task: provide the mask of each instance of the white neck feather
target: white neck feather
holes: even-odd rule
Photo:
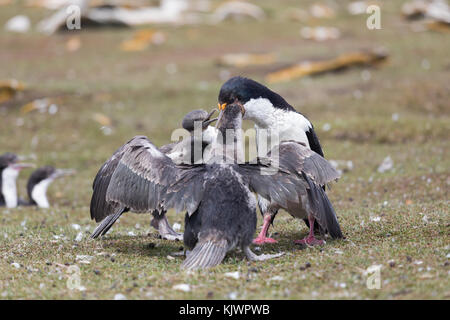
[[[5,168],[2,173],[2,189],[1,191],[5,200],[6,207],[13,208],[17,207],[18,203],[17,191],[16,180],[18,176],[19,172],[18,170],[11,168]]]
[[[31,194],[32,200],[34,200],[38,206],[38,207],[43,208],[49,208],[50,206],[49,202],[48,201],[46,193],[49,186],[54,179],[52,178],[48,178],[43,180],[34,186],[34,187]]]
[[[268,135],[278,134],[280,141],[291,140],[302,142],[309,146],[309,144],[306,133],[312,126],[311,124],[304,116],[297,112],[275,108],[269,99],[264,98],[259,98],[255,99],[252,99],[244,105],[246,112],[243,119],[245,119],[254,121],[259,133],[261,129],[268,129]]]

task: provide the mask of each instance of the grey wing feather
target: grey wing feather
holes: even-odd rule
[[[90,237],[94,239],[107,233],[112,226],[120,217],[124,212],[125,211],[119,211],[115,213],[110,215],[109,215],[101,221],[101,223],[97,226],[93,232]]]
[[[174,164],[172,160],[157,149],[147,138],[140,140],[124,153],[118,164],[116,169],[112,175],[106,194],[106,200],[111,202],[118,203],[126,207],[135,212],[147,212],[151,210],[167,210],[174,207],[178,212],[187,209],[189,214],[194,213],[200,202],[203,192],[202,176],[203,166],[197,166],[187,165],[179,166]]]
[[[271,166],[259,163],[260,164],[243,164],[239,165],[238,169],[247,182],[251,190],[255,192],[264,198],[269,199],[281,207],[286,208],[288,202],[293,203],[299,203],[299,199],[303,196],[307,194],[308,185],[304,179],[299,179],[297,175],[290,174],[289,172],[282,169],[271,167]]]
[[[295,172],[299,174],[304,173],[308,175],[318,185],[323,186],[339,178],[340,174],[335,169],[327,160],[301,143],[294,141],[287,141],[281,143],[279,146],[279,163],[280,167],[291,172]]]
[[[111,158],[106,161],[102,166],[96,176],[93,183],[93,194],[91,199],[90,208],[91,218],[98,222],[110,215],[114,215],[118,212],[122,212],[125,208],[124,206],[118,203],[109,201],[106,200],[106,195],[110,182],[112,176],[124,154],[132,149],[131,147],[143,139],[148,139],[144,136],[136,136],[118,149]]]

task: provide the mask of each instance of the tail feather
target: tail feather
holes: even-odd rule
[[[126,210],[121,210],[113,214],[112,214],[108,216],[104,219],[101,222],[95,229],[91,235],[90,238],[94,239],[107,233],[112,226]]]
[[[326,212],[325,217],[326,215],[326,226],[329,233],[332,238],[343,238],[343,235],[334,209],[328,197],[325,192],[321,189],[319,189],[323,196],[322,195],[322,200],[324,209]]]
[[[201,269],[210,268],[215,266],[221,263],[225,256],[227,252],[227,241],[223,239],[221,240],[214,240],[199,242],[186,258],[182,265],[182,268],[190,270],[195,269]]]
[[[326,230],[332,238],[344,238],[334,209],[328,197],[323,188],[315,184],[306,174],[303,175],[309,186],[308,194],[309,196],[309,200],[313,214],[322,229]]]

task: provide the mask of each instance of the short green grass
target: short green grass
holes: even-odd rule
[[[51,209],[20,208],[14,210],[0,209],[0,298],[5,299],[113,299],[118,292],[131,299],[299,299],[450,299],[449,264],[449,193],[450,177],[449,146],[450,120],[449,43],[447,34],[411,31],[410,24],[400,16],[401,1],[382,2],[382,30],[369,31],[365,26],[366,16],[351,16],[345,12],[346,1],[339,2],[336,18],[311,20],[312,25],[333,25],[339,27],[343,35],[339,40],[319,43],[302,40],[298,31],[304,24],[286,18],[293,6],[308,8],[314,1],[285,1],[281,2],[258,1],[269,15],[264,22],[227,22],[214,26],[156,27],[167,35],[167,43],[141,52],[120,52],[119,42],[132,36],[133,30],[84,31],[80,33],[81,49],[72,53],[65,52],[65,43],[74,34],[60,34],[49,37],[33,32],[23,35],[0,32],[0,79],[14,78],[28,83],[28,89],[11,102],[0,106],[0,152],[10,151],[25,155],[35,154],[37,165],[49,164],[79,170],[76,177],[55,182],[50,189]],[[225,68],[215,64],[221,54],[231,52],[275,52],[281,65],[306,59],[331,57],[338,53],[378,47],[385,47],[390,55],[387,64],[377,69],[367,69],[371,76],[367,81],[362,80],[360,68],[270,86],[314,122],[328,159],[352,161],[353,166],[329,192],[346,238],[339,241],[328,240],[324,247],[301,249],[292,242],[308,233],[304,224],[285,213],[279,214],[271,231],[279,243],[262,247],[259,252],[286,252],[283,257],[262,263],[247,262],[242,252],[230,253],[220,266],[208,271],[187,273],[180,270],[182,258],[170,255],[182,249],[182,244],[160,240],[149,224],[150,216],[125,214],[104,239],[94,241],[87,238],[96,224],[88,218],[91,184],[100,165],[123,143],[134,135],[145,134],[157,145],[165,144],[185,113],[196,108],[209,109],[215,105],[223,74],[242,74],[262,81],[272,67]],[[58,112],[54,115],[36,112],[22,114],[19,107],[36,97],[58,97]],[[14,14],[28,14],[34,23],[48,14],[46,10],[10,5],[0,9],[0,26]],[[373,265],[381,265],[381,289],[368,289],[366,269]],[[104,135],[92,117],[96,112],[106,115],[112,119],[112,135]],[[67,287],[74,265],[79,267],[81,291]],[[394,160],[394,170],[383,173],[377,172],[377,167],[388,155]],[[182,283],[190,284],[191,292],[174,291],[173,286]],[[184,216],[169,212],[169,221],[183,224]],[[24,197],[27,171],[20,175],[19,186]],[[165,67],[175,63],[177,72],[169,75]],[[228,278],[224,273],[239,271],[239,279]],[[84,240],[74,241],[80,231]],[[325,124],[330,124],[330,131],[322,130]],[[398,114],[398,121],[392,121],[392,114]],[[73,224],[82,228],[75,231]]]

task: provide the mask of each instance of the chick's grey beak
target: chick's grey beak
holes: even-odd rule
[[[76,173],[76,170],[72,169],[56,169],[54,173],[53,172],[53,177],[56,178],[62,177],[64,176],[68,176],[72,175]]]
[[[28,163],[16,163],[11,165],[12,168],[20,171],[21,170],[25,169],[26,168],[34,168],[35,166],[34,164]]]
[[[211,119],[211,117],[217,110],[218,109],[213,109],[203,121],[202,124],[203,129],[204,129],[210,124],[218,119],[219,118],[215,118]]]

